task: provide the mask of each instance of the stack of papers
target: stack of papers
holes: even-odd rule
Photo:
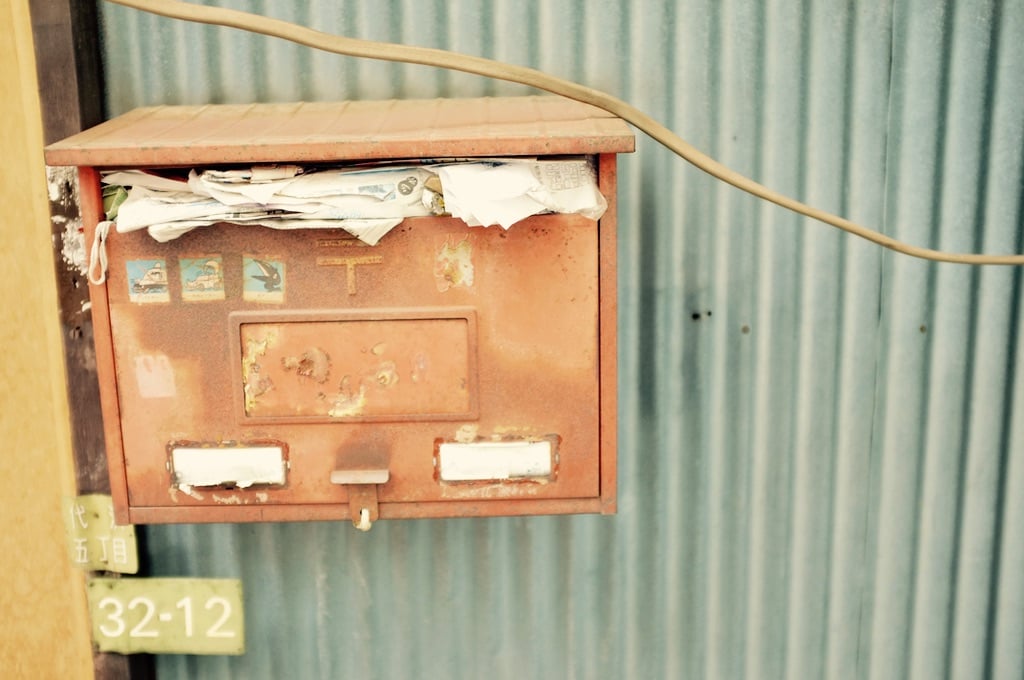
[[[239,170],[192,170],[186,181],[171,179],[136,170],[114,172],[103,176],[104,183],[132,187],[127,198],[118,208],[116,223],[119,233],[145,228],[159,242],[169,241],[197,227],[223,222],[267,226],[281,229],[342,228],[371,245],[406,217],[429,215],[429,210],[422,202],[423,184],[432,174],[418,166],[365,169],[332,169],[303,172],[298,166],[270,166]]]
[[[506,229],[529,216],[542,213],[580,214],[595,220],[600,219],[608,205],[598,188],[593,164],[587,159],[566,160],[508,160],[499,162],[461,163],[434,167],[442,183],[445,210],[454,217],[458,217],[471,226],[499,225]]]
[[[103,175],[104,184],[131,187],[126,199],[118,206],[115,221],[118,232],[146,229],[156,241],[167,242],[195,228],[222,222],[258,225],[282,229],[342,228],[372,246],[406,217],[436,214],[437,203],[423,186],[436,174],[442,185],[444,211],[472,226],[500,225],[506,229],[525,218],[543,212],[576,213],[597,220],[606,208],[606,201],[598,189],[593,165],[588,159],[554,160],[516,160],[346,168],[305,168],[295,165],[267,166],[222,170],[191,170],[186,180],[162,176],[139,170],[114,171]]]

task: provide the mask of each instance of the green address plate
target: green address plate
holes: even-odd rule
[[[242,655],[245,649],[243,605],[241,582],[236,579],[154,578],[93,578],[87,585],[94,640],[99,651],[127,654],[140,653]]]

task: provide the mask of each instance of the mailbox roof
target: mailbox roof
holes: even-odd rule
[[[47,164],[98,167],[268,162],[318,162],[357,159],[471,157],[613,153],[633,151],[635,140],[631,129],[620,119],[596,107],[554,96],[461,99],[403,100],[267,104],[144,107],[136,109],[45,148]]]

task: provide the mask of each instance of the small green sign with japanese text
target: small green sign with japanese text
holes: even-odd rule
[[[158,578],[95,578],[89,580],[87,588],[94,640],[99,651],[127,654],[136,653],[200,654],[242,655],[245,649],[243,604],[241,581],[236,579]]]
[[[63,504],[71,562],[80,569],[96,571],[108,571],[129,574],[136,574],[139,568],[135,529],[132,525],[123,526],[115,524],[111,496],[103,494],[89,494],[65,499]]]

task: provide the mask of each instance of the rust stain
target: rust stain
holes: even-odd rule
[[[469,287],[473,286],[474,270],[472,259],[472,247],[467,236],[454,245],[447,238],[438,254],[434,265],[434,275],[438,291],[445,292],[454,287]]]

